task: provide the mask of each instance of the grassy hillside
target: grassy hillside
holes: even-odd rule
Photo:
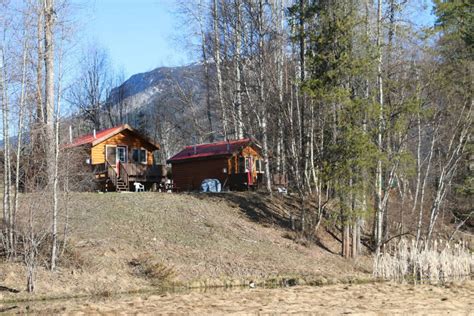
[[[146,289],[160,284],[164,281],[196,286],[203,285],[223,285],[253,280],[258,281],[282,276],[298,277],[323,283],[347,277],[367,277],[369,263],[367,258],[363,259],[356,265],[331,252],[331,247],[336,250],[336,243],[327,238],[326,250],[314,245],[302,245],[288,238],[289,232],[278,218],[279,204],[271,205],[264,200],[256,200],[258,195],[236,194],[219,196],[155,193],[106,194],[86,193],[73,194],[69,202],[70,231],[68,244],[58,271],[54,274],[43,268],[39,268],[37,289],[38,296],[56,296],[120,292]],[[25,286],[24,266],[19,263],[0,263],[0,285],[23,290]],[[3,298],[20,297],[27,293],[3,294]]]

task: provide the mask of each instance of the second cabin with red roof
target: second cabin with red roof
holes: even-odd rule
[[[199,190],[203,180],[208,179],[219,179],[223,188],[227,187],[233,190],[255,188],[261,183],[263,175],[263,164],[261,152],[261,147],[251,138],[244,139],[223,141],[205,144],[199,144],[188,146],[167,161],[172,165],[172,175],[175,186],[181,190]]]

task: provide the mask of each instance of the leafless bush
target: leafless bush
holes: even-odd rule
[[[52,240],[50,214],[50,203],[48,203],[51,194],[46,190],[22,194],[19,200],[19,205],[17,217],[17,224],[15,227],[15,234],[16,239],[14,252],[17,254],[15,260],[22,261],[26,267],[27,281],[27,290],[33,293],[35,286],[36,272],[38,267],[50,267],[51,242]],[[65,266],[82,267],[84,261],[80,254],[76,253],[73,247],[65,243],[66,239],[66,230],[64,229],[58,244],[60,250],[63,256],[60,256],[61,261]],[[67,197],[66,194],[59,202],[62,215],[67,205]],[[67,219],[65,217],[60,223],[60,228],[65,227]],[[3,252],[1,244],[0,245],[0,254]],[[0,235],[0,243],[2,239]]]
[[[176,278],[176,273],[174,269],[165,265],[164,263],[153,261],[149,256],[143,255],[136,258],[132,259],[129,264],[135,274],[139,276],[143,277],[149,280],[154,285],[163,285],[171,282]]]
[[[47,201],[49,195],[45,192],[39,192],[34,194],[30,194],[21,198],[18,219],[18,223],[16,233],[18,239],[17,248],[17,252],[22,259],[26,267],[27,275],[27,290],[32,293],[35,289],[36,273],[37,267],[43,263],[45,257],[44,250],[46,247],[45,242],[50,234],[48,216],[48,205]]]
[[[451,244],[442,240],[425,243],[416,244],[415,240],[409,241],[402,239],[399,243],[395,245],[389,250],[375,257],[374,264],[374,277],[402,282],[407,281],[432,284],[445,283],[449,281],[458,281],[466,279],[472,274],[474,266],[474,256],[466,246],[464,242]]]
[[[66,244],[63,243],[61,244],[62,248],[61,257],[60,255],[59,262],[62,267],[77,269],[83,269],[86,267],[90,266],[91,262],[88,257],[84,256],[83,252],[72,243],[70,242]]]
[[[60,182],[60,188],[66,192],[75,192],[94,191],[98,186],[98,184],[91,165],[87,163],[88,153],[84,148],[79,147],[77,148],[69,148],[61,151],[59,159],[59,170],[58,170]]]

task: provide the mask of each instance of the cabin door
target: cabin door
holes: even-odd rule
[[[109,165],[116,166],[118,162],[122,163],[126,163],[127,161],[127,147],[125,146],[112,146],[108,145],[107,147],[106,145],[106,157],[107,161],[111,164]]]
[[[126,163],[127,161],[127,147],[123,146],[117,146],[117,154],[116,161],[122,163]]]

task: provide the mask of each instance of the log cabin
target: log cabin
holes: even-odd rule
[[[68,149],[76,149],[83,153],[88,165],[90,165],[100,188],[105,191],[128,191],[134,188],[134,183],[138,182],[142,184],[148,189],[154,184],[160,183],[166,174],[164,166],[156,164],[154,153],[160,149],[159,145],[154,143],[127,124],[121,125],[82,136],[73,140],[68,144],[64,145],[63,148]]]
[[[228,188],[232,190],[242,190],[256,188],[262,182],[263,174],[263,164],[261,152],[261,148],[253,139],[247,138],[245,139],[222,141],[213,143],[193,145],[186,147],[167,161],[172,167],[172,176],[175,186],[180,190],[188,191],[199,190],[201,184],[204,179],[219,179],[223,188]]]

